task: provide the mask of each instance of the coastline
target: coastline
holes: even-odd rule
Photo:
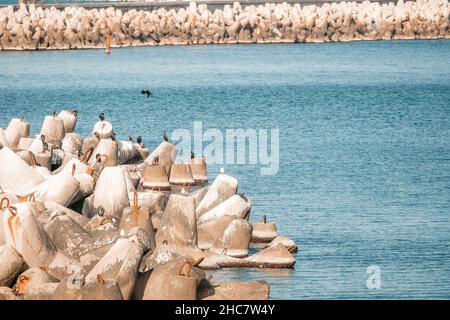
[[[64,50],[69,49],[97,49],[104,48],[107,34],[111,34],[111,48],[170,45],[275,43],[310,43],[388,40],[445,39],[450,38],[449,4],[447,0],[425,0],[416,2],[380,3],[367,1],[359,3],[353,2],[325,3],[320,6],[282,3],[268,3],[256,6],[243,6],[236,2],[231,6],[225,4],[223,10],[217,9],[211,13],[207,4],[185,3],[186,8],[167,10],[163,8],[151,11],[138,11],[134,9],[122,13],[122,10],[111,7],[104,9],[87,9],[75,6],[67,7],[63,10],[21,5],[16,11],[13,6],[0,8],[0,51]]]

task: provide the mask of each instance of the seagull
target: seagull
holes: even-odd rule
[[[146,90],[141,90],[141,94],[146,96],[147,97],[151,96],[152,94],[148,89]]]
[[[220,169],[220,173],[225,173],[225,169],[223,167],[221,168]]]
[[[99,117],[100,121],[104,121],[105,120],[105,116],[103,112],[102,111],[99,115]]]

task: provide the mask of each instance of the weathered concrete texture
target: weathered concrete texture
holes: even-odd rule
[[[266,3],[265,5],[241,7],[239,3],[234,3],[233,6],[225,5],[223,10],[208,11],[207,5],[190,3],[188,7],[177,10],[161,8],[153,11],[144,11],[130,10],[124,13],[120,10],[112,8],[87,10],[80,7],[67,7],[61,11],[53,7],[44,9],[30,5],[29,10],[23,5],[16,11],[12,6],[0,9],[0,50],[74,49],[79,48],[104,48],[107,34],[111,33],[111,47],[154,45],[227,43],[273,43],[296,42],[316,42],[394,39],[426,39],[449,38],[449,14],[450,8],[448,0],[422,0],[405,2],[401,0],[396,4],[392,3],[386,4],[367,2],[357,3],[353,2],[327,3],[320,6],[280,3],[282,4]]]

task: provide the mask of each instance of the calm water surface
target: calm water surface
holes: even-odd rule
[[[252,219],[257,221],[264,212],[277,223],[279,234],[291,237],[300,247],[294,270],[224,270],[214,273],[215,279],[266,279],[271,287],[271,297],[275,299],[350,298],[450,298],[450,41],[396,41],[322,44],[150,47],[113,50],[108,58],[102,50],[0,53],[0,126],[5,127],[11,117],[24,114],[31,123],[33,134],[38,132],[44,116],[62,108],[79,109],[78,132],[88,135],[101,110],[111,119],[120,138],[141,135],[149,147],[156,148],[164,131],[170,132],[178,127],[192,130],[193,121],[203,121],[203,128],[280,128],[280,170],[275,176],[259,176],[259,166],[226,166],[226,170],[240,180],[240,190],[249,194],[253,200]],[[366,288],[367,267],[372,265],[381,267],[381,290],[370,290]],[[138,94],[143,87],[152,90],[155,96],[148,99]],[[220,166],[210,166],[210,176],[215,178]]]

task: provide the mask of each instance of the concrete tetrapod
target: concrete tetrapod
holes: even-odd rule
[[[60,282],[56,288],[51,298],[53,300],[124,300],[119,286],[115,280],[108,279],[104,279],[102,274],[97,274],[97,280],[86,284],[82,279],[78,279],[74,277]]]
[[[252,228],[253,226],[252,237],[252,242],[269,242],[276,238],[277,234],[277,229],[275,223],[271,222],[267,222],[266,215],[263,215],[263,220],[264,221],[260,222],[253,223]]]
[[[63,110],[58,114],[58,118],[62,119],[63,121],[63,125],[65,134],[70,133],[72,133],[75,129],[76,124],[77,120],[77,111]]]
[[[204,214],[197,220],[198,242],[199,247],[203,249],[208,249],[220,238],[228,227],[231,221],[235,219],[246,219],[251,207],[249,203],[245,201],[240,195],[234,195],[211,210]]]
[[[191,159],[190,164],[189,164],[191,168],[192,174],[196,184],[204,184],[208,182],[207,166],[206,161],[204,157],[200,158],[195,158]]]
[[[156,164],[158,165],[149,165],[144,167],[142,174],[142,180],[141,178],[142,187],[147,190],[170,190],[171,188],[168,177],[165,165]]]
[[[24,300],[49,300],[58,285],[58,280],[46,272],[44,268],[33,267],[27,270],[20,275],[14,287],[15,294],[22,296]]]
[[[196,261],[191,257],[181,257],[172,260],[164,264],[157,265],[151,274],[144,291],[143,300],[197,300],[197,287],[201,280],[205,279],[204,271],[196,267]]]
[[[147,238],[150,243],[150,248],[153,249],[156,247],[155,239],[155,235],[151,219],[149,213],[149,209],[146,207],[140,207],[138,201],[138,193],[134,191],[133,198],[133,203],[132,207],[125,208],[123,213],[119,227],[121,231],[127,232],[134,228],[141,228],[145,233]]]
[[[32,189],[44,181],[44,178],[40,175],[31,167],[10,149],[5,147],[0,150],[0,175],[1,187],[6,190],[22,195],[29,194]]]
[[[129,300],[133,292],[136,278],[143,253],[143,250],[135,236],[130,238],[120,238],[98,263],[95,266],[86,277],[86,284],[92,283],[97,281],[97,275],[102,274],[105,279],[109,279],[116,280],[122,293],[124,299]]]
[[[232,196],[236,194],[238,186],[238,182],[235,178],[225,174],[219,174],[214,181],[203,198],[200,202],[196,210],[197,218],[201,217],[202,215],[223,202]]]
[[[171,185],[186,186],[191,186],[195,184],[195,181],[192,175],[192,173],[190,165],[186,163],[174,163],[171,168],[169,181]]]
[[[228,226],[225,230],[222,236],[215,241],[209,249],[214,252],[223,254],[234,257],[240,258],[248,256],[248,249],[250,245],[251,236],[252,232],[252,228],[248,221],[244,219],[235,219],[230,222]]]
[[[0,246],[0,287],[5,287],[3,286],[10,287],[14,283],[20,273],[22,272],[26,265],[23,259],[20,255],[15,249],[14,247],[8,245]]]
[[[29,134],[30,124],[23,119],[25,118],[13,118],[8,125],[5,131],[4,132],[6,139],[10,148],[17,148],[21,138],[25,138],[29,136]]]
[[[177,149],[174,144],[167,141],[163,141],[144,161],[144,165],[148,165],[159,164],[164,166],[168,175],[170,175],[171,166],[177,154]]]
[[[51,115],[53,116],[46,116],[43,123],[40,134],[45,136],[47,141],[61,141],[64,137],[65,135],[64,124],[64,120],[56,116],[56,114]]]
[[[101,206],[103,207],[105,216],[112,216],[120,219],[124,208],[128,207],[129,203],[127,185],[124,169],[119,167],[106,167],[101,173],[97,181],[94,192],[93,201],[93,206],[96,210]]]
[[[163,218],[156,234],[156,243],[159,245],[166,241],[172,244],[176,244],[181,247],[186,246],[197,246],[197,222],[195,212],[195,203],[193,197],[172,194],[170,197],[163,214]]]

